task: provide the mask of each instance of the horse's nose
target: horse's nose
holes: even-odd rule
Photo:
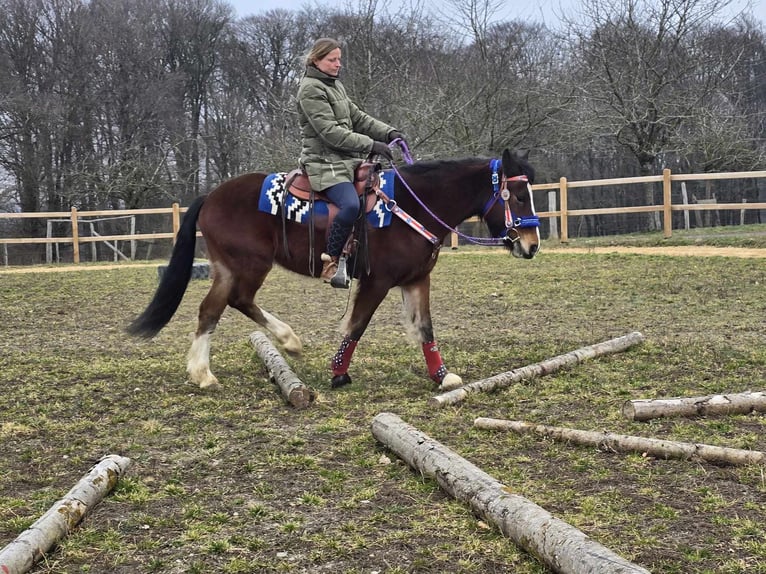
[[[534,244],[530,246],[528,258],[533,258],[537,253],[539,249],[539,245],[538,244]]]

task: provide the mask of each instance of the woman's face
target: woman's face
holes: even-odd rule
[[[341,48],[336,48],[327,54],[325,57],[314,62],[315,66],[321,71],[333,77],[338,76],[341,66]]]

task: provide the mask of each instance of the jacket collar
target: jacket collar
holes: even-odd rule
[[[306,68],[305,75],[308,77],[318,79],[328,83],[333,83],[339,78],[336,76],[332,76],[323,72],[314,66],[309,64]]]

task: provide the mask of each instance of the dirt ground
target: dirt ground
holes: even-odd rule
[[[714,256],[748,258],[766,258],[766,249],[752,248],[700,246],[637,247],[622,246],[610,246],[606,247],[563,247],[549,248],[542,252],[565,253],[590,253],[594,254],[615,253],[629,253],[666,256],[696,256],[705,257]],[[159,263],[135,263],[84,265],[57,265],[39,266],[0,268],[0,273],[35,273],[58,272],[70,272],[88,270],[105,270],[117,268],[127,265],[134,267],[155,267]],[[452,251],[444,249],[443,254],[448,254]]]
[[[474,416],[523,419],[547,424],[766,450],[761,414],[730,419],[662,420],[640,425],[623,420],[615,408],[632,397],[699,396],[724,390],[738,392],[763,381],[764,262],[766,249],[583,247],[546,248],[534,263],[514,260],[500,250],[462,258],[471,249],[443,250],[431,294],[445,360],[469,382],[638,329],[647,341],[633,351],[579,365],[541,380],[474,397],[463,406],[432,412],[422,406],[432,393],[418,348],[404,339],[398,293],[386,299],[355,355],[352,386],[331,391],[326,366],[340,342],[334,325],[347,308],[345,294],[331,293],[320,282],[276,269],[258,299],[265,308],[296,327],[305,342],[304,356],[289,363],[308,385],[320,392],[313,407],[299,412],[285,407],[244,337],[254,326],[238,313],[227,313],[216,333],[212,365],[224,385],[223,393],[204,393],[185,383],[185,358],[199,305],[210,283],[193,281],[176,317],[154,341],[127,340],[122,330],[155,292],[157,262],[44,266],[0,270],[0,384],[5,396],[0,433],[0,540],[7,541],[53,504],[101,453],[119,452],[135,461],[126,479],[62,545],[37,565],[31,574],[219,573],[458,574],[541,574],[550,570],[409,467],[370,437],[369,422],[378,412],[394,412],[530,499],[624,557],[662,574],[766,574],[764,477],[760,466],[737,468],[569,447],[550,440],[480,433],[472,428]],[[658,257],[590,257],[586,254],[618,252],[709,256],[671,261]],[[142,268],[135,271],[33,275],[29,272],[92,270]]]
[[[650,255],[675,256],[715,256],[749,258],[766,258],[766,250],[755,248],[698,246],[640,247],[610,246],[608,247],[598,247],[582,248],[572,247],[549,249],[548,251],[560,252],[564,251],[572,253],[592,253],[596,254],[611,253],[632,253]]]

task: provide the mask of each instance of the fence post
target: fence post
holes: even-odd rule
[[[53,250],[51,242],[46,242],[46,263],[51,265],[52,261],[52,252]],[[49,218],[46,222],[46,239],[51,239],[52,235],[52,222]]]
[[[98,261],[97,248],[96,241],[91,242],[92,260],[94,263]],[[95,237],[96,235],[94,223],[90,220],[89,225],[90,233],[90,237]]]
[[[176,237],[180,228],[180,207],[178,203],[172,203],[172,216],[173,238],[173,246],[176,242]]]
[[[558,223],[558,219],[555,217],[551,217],[549,220],[549,239],[559,239]],[[550,190],[547,195],[548,197],[548,211],[557,211],[557,194],[555,190]]]
[[[131,261],[135,260],[136,254],[137,243],[135,239],[130,239],[130,259]],[[136,226],[135,215],[130,216],[130,235],[133,236],[136,234]]]
[[[663,170],[663,209],[664,217],[663,226],[664,236],[666,239],[672,237],[672,205],[671,182],[671,171],[668,167]]]
[[[566,177],[560,177],[560,200],[561,208],[560,206],[561,214],[560,216],[561,220],[561,243],[568,243],[568,216],[567,212],[568,206],[567,179]]]
[[[72,206],[71,211],[72,239],[73,247],[73,261],[76,265],[80,263],[79,238],[78,219],[77,208]]]

